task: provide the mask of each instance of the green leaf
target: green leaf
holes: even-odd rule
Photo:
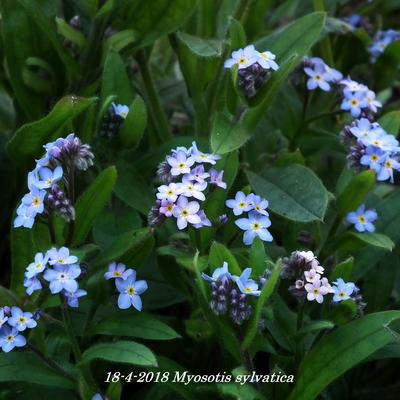
[[[95,264],[104,264],[110,261],[118,259],[122,262],[127,261],[132,261],[135,255],[138,256],[143,250],[147,248],[149,243],[153,244],[154,239],[150,228],[147,227],[127,232],[120,235],[117,240],[112,241],[104,250],[93,262]]]
[[[232,51],[245,47],[247,42],[246,37],[246,33],[242,25],[238,20],[234,19],[233,18],[230,22],[229,31],[230,36],[231,46],[230,45]]]
[[[264,244],[262,240],[258,237],[256,237],[251,246],[250,250],[249,267],[251,267],[255,276],[259,276],[263,274],[266,268],[266,263],[269,258],[266,254]]]
[[[196,0],[175,0],[172,2],[169,0],[157,0],[157,2],[144,2],[140,0],[135,0],[127,3],[121,10],[121,15],[126,21],[124,25],[128,24],[128,26],[133,28],[138,34],[137,47],[143,47],[149,45],[162,36],[166,35],[177,30],[190,16],[196,5]]]
[[[227,262],[229,271],[234,274],[239,275],[241,274],[241,270],[239,265],[235,257],[228,248],[227,249],[224,245],[217,242],[213,242],[209,254],[209,263],[212,270],[213,270],[222,266],[224,262]]]
[[[18,129],[7,145],[7,150],[11,157],[18,161],[19,163],[23,162],[30,163],[36,158],[40,158],[44,152],[43,145],[52,139],[55,133],[61,129],[66,123],[86,109],[96,101],[96,98],[85,98],[73,96],[67,96],[59,100],[49,114],[45,117],[37,121],[24,125]]]
[[[56,17],[57,31],[57,32],[70,41],[75,44],[81,49],[85,46],[86,42],[86,39],[84,35],[78,30],[74,28],[69,24],[62,18]]]
[[[91,334],[114,336],[122,336],[133,337],[150,340],[170,340],[182,337],[177,332],[166,324],[162,322],[150,315],[142,313],[138,314],[134,314],[113,316],[96,323],[91,331]]]
[[[306,335],[310,333],[318,332],[325,329],[330,329],[334,328],[335,324],[333,322],[326,320],[321,320],[317,321],[312,321],[296,333],[296,338],[297,340]]]
[[[76,384],[76,383],[57,373],[46,365],[33,354],[31,353],[13,351],[9,353],[0,353],[0,382],[19,382],[30,383],[38,385],[53,387],[67,389],[74,389]]]
[[[394,321],[400,319],[400,311],[388,311],[367,315],[360,319],[354,321],[341,327],[321,340],[306,356],[303,360],[299,368],[294,389],[292,390],[289,400],[311,400],[316,399],[319,393],[332,382],[361,361],[374,353],[387,344],[394,342],[395,338],[389,326]]]
[[[395,245],[393,241],[387,236],[383,234],[379,233],[370,233],[366,232],[362,233],[354,232],[345,232],[345,233],[332,242],[331,246],[337,250],[346,251],[352,251],[358,248],[368,246],[372,246],[386,250],[391,251]]]
[[[135,148],[138,146],[143,135],[147,124],[147,113],[145,104],[142,98],[138,94],[130,106],[129,112],[119,131],[118,138],[125,148]]]
[[[223,42],[219,40],[215,39],[205,39],[195,36],[189,34],[182,31],[178,31],[177,36],[179,39],[191,52],[200,57],[220,57],[222,54],[222,48]]]
[[[118,341],[116,342],[95,344],[83,353],[81,363],[84,364],[96,359],[100,359],[117,363],[124,363],[141,366],[157,366],[157,362],[155,357],[151,350],[145,346],[132,341]]]
[[[342,262],[336,265],[332,272],[330,276],[330,280],[331,282],[335,281],[339,278],[342,278],[345,282],[350,281],[354,263],[354,259],[353,257],[349,257],[349,258]]]
[[[45,36],[56,52],[63,63],[65,65],[71,79],[72,77],[77,78],[79,67],[77,63],[62,45],[60,38],[56,32],[55,18],[49,18],[41,7],[29,0],[18,0],[19,3],[26,9],[31,21],[34,21]]]
[[[341,194],[337,198],[337,206],[339,213],[343,216],[347,213],[355,210],[364,202],[367,195],[371,191],[375,184],[376,179],[374,170],[366,170],[354,176],[349,182],[346,186]]]
[[[121,235],[141,227],[141,220],[139,214],[129,207],[121,206],[115,209],[104,209],[98,216],[94,222],[93,229],[93,235],[96,242],[98,244],[104,249],[111,245],[114,241],[118,240]]]
[[[250,137],[249,133],[245,130],[243,126],[238,123],[233,121],[223,113],[217,113],[213,124],[210,141],[212,151],[215,153],[222,154],[228,153],[241,147]]]
[[[109,37],[106,42],[104,46],[108,49],[111,49],[117,52],[119,52],[126,47],[134,43],[137,37],[137,36],[134,30],[128,29],[116,33]]]
[[[112,166],[101,172],[95,180],[90,186],[78,199],[75,207],[76,215],[75,222],[76,228],[73,241],[73,246],[77,246],[83,243],[89,233],[94,221],[109,200],[111,196],[117,177],[116,167]]]
[[[386,132],[395,136],[397,136],[399,132],[400,128],[400,111],[391,111],[382,116],[378,121],[381,126]]]
[[[115,189],[116,196],[128,205],[145,215],[147,215],[151,207],[154,205],[155,199],[150,187],[141,174],[140,174],[130,165],[126,163],[120,163],[117,165],[118,173],[118,177]]]
[[[246,170],[247,177],[252,188],[257,194],[265,198],[269,201],[269,209],[275,213],[292,220],[300,222],[309,222],[317,220],[323,220],[328,204],[328,193],[319,178],[309,169],[300,165],[295,164],[282,169],[270,168],[263,170],[260,175]]]
[[[282,267],[281,261],[278,261],[274,268],[261,293],[257,301],[254,312],[245,335],[242,345],[242,349],[246,349],[251,346],[252,342],[256,336],[259,325],[259,321],[261,317],[262,312],[266,302],[270,297],[273,293],[278,282]]]
[[[108,53],[105,60],[102,77],[101,100],[102,105],[109,96],[115,96],[115,102],[127,105],[132,102],[133,94],[130,82],[123,59],[117,52],[111,49]]]

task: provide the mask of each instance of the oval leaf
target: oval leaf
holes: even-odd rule
[[[269,207],[271,211],[292,220],[300,222],[309,222],[317,220],[323,220],[328,204],[328,193],[319,178],[309,169],[300,165],[292,165],[283,169],[272,168],[265,170],[259,175],[249,171],[246,172],[250,185],[257,194],[265,198],[269,201]]]

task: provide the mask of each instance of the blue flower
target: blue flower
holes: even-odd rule
[[[26,341],[25,337],[20,334],[17,329],[9,327],[8,325],[4,325],[0,330],[0,345],[3,351],[7,353],[14,349],[14,347],[22,347],[26,345]]]
[[[124,119],[126,118],[129,112],[129,108],[127,105],[119,104],[112,103],[112,107],[115,114],[123,118]]]
[[[308,67],[304,68],[304,72],[310,77],[307,81],[307,86],[308,90],[313,90],[317,88],[319,88],[323,90],[324,91],[328,91],[330,90],[330,86],[328,82],[327,76],[325,74],[325,68],[318,64],[314,66],[314,69]]]
[[[0,308],[0,328],[7,322],[8,318],[8,317],[5,312],[4,309],[5,308]]]
[[[355,92],[344,90],[344,94],[345,96],[341,104],[340,108],[346,111],[350,111],[352,116],[355,117],[359,117],[363,108],[367,107],[368,103],[367,101],[365,92],[359,91],[360,92]]]
[[[62,247],[59,249],[53,248],[47,251],[47,253],[46,253],[49,258],[49,264],[52,265],[69,265],[77,263],[78,259],[76,256],[70,255],[70,250],[66,247]]]
[[[31,192],[25,195],[22,199],[22,204],[24,205],[37,214],[39,214],[43,213],[44,209],[44,198],[46,194],[46,192],[35,187],[32,187]]]
[[[214,154],[210,154],[201,152],[197,147],[196,142],[192,142],[191,152],[191,156],[194,160],[195,162],[200,163],[209,163],[213,165],[215,165],[217,161],[221,159],[221,156]]]
[[[255,296],[260,296],[261,292],[258,288],[258,284],[252,279],[250,279],[250,277],[252,270],[251,268],[246,268],[239,277],[235,276],[234,275],[233,280],[236,282],[239,289],[243,294]]]
[[[251,193],[248,197],[252,205],[254,210],[263,215],[268,216],[269,216],[269,213],[265,210],[267,209],[269,204],[267,200],[262,198],[259,196]]]
[[[203,183],[206,179],[210,177],[210,173],[206,172],[204,168],[204,165],[200,164],[191,170],[190,173],[183,176],[183,179],[189,180],[194,182]]]
[[[205,195],[203,192],[207,187],[207,182],[194,182],[189,178],[184,176],[180,185],[181,193],[184,196],[189,198],[192,197],[196,198],[197,200],[204,201],[205,199]]]
[[[251,197],[247,196],[241,191],[240,191],[235,194],[235,199],[230,199],[225,202],[226,206],[233,209],[233,213],[237,216],[242,214],[244,212],[250,211],[253,207],[253,206],[251,202]]]
[[[216,268],[213,273],[212,276],[206,275],[208,274],[202,273],[201,275],[204,280],[208,282],[214,282],[218,281],[221,277],[225,276],[229,278],[230,280],[231,276],[231,275],[228,270],[228,263],[224,262],[222,267]]]
[[[384,181],[390,179],[390,183],[394,183],[393,170],[400,170],[400,164],[397,159],[396,159],[392,157],[388,154],[386,154],[383,158],[381,167],[379,171],[377,171],[377,180],[380,181]]]
[[[234,222],[239,228],[245,231],[243,238],[244,245],[251,245],[257,235],[261,240],[270,242],[274,239],[267,228],[272,224],[269,218],[257,212],[253,211],[249,213],[248,218],[241,218]]]
[[[212,169],[210,171],[210,184],[213,185],[217,186],[226,190],[227,186],[226,182],[223,181],[223,177],[224,171],[219,171]]]
[[[351,295],[352,295],[355,288],[355,284],[351,282],[346,283],[343,279],[339,278],[334,282],[332,287],[334,292],[333,300],[334,302],[338,302],[350,299]]]
[[[365,204],[362,204],[356,211],[348,213],[346,218],[349,223],[354,224],[355,228],[358,232],[364,232],[366,231],[371,232],[375,232],[375,227],[373,223],[377,218],[377,214],[375,210],[365,210]]]
[[[28,295],[32,295],[33,292],[42,289],[42,285],[40,281],[37,277],[32,277],[34,278],[25,278],[24,281],[24,287],[26,288],[26,292]]]
[[[367,118],[360,118],[362,119],[358,119],[353,122],[353,126],[350,127],[349,130],[357,139],[360,139],[369,138],[384,131],[383,130],[378,123],[374,122],[370,122]]]
[[[47,269],[44,274],[44,279],[50,282],[49,287],[52,294],[60,293],[63,289],[68,292],[75,292],[78,288],[78,284],[75,279],[81,274],[81,270],[79,266],[75,264],[69,265],[60,265],[58,264],[54,266],[54,269]]]
[[[28,278],[32,278],[37,275],[44,271],[45,269],[49,258],[47,254],[45,256],[44,254],[39,252],[38,254],[37,252],[34,258],[34,262],[30,263],[27,268],[25,275]]]
[[[259,52],[260,51],[255,51],[257,58],[257,62],[262,68],[267,69],[271,69],[275,71],[279,69],[279,65],[275,62],[276,56],[276,55],[269,51]]]
[[[200,218],[200,223],[196,224],[193,224],[194,228],[199,229],[203,227],[208,227],[212,226],[211,222],[208,218],[203,210],[199,210],[197,214]]]
[[[185,152],[180,150],[172,156],[167,157],[167,161],[170,166],[171,166],[171,170],[170,172],[172,176],[177,176],[182,174],[186,174],[190,173],[190,169],[195,162],[194,158],[190,156],[188,157],[186,153]]]
[[[104,278],[107,280],[114,278],[116,279],[119,278],[123,280],[126,280],[129,276],[133,274],[134,271],[131,269],[126,269],[125,265],[121,263],[111,262],[108,267],[108,271],[104,274]]]
[[[147,282],[143,280],[136,281],[136,271],[133,271],[132,275],[125,280],[121,279],[117,279],[115,282],[117,288],[120,293],[118,299],[118,307],[121,309],[127,309],[132,305],[136,310],[141,311],[142,307],[142,303],[140,295],[146,291],[148,287]]]
[[[177,219],[177,226],[179,230],[181,230],[187,227],[188,223],[195,225],[201,223],[201,219],[198,214],[200,207],[199,203],[195,201],[189,202],[187,198],[181,195],[178,199],[176,204],[173,210],[173,214]]]
[[[22,227],[20,226],[25,227],[31,229],[33,226],[35,219],[36,213],[34,210],[29,207],[22,204],[18,207],[17,211],[17,215],[15,219],[14,218],[13,227],[15,228]]]
[[[61,166],[57,166],[54,170],[51,170],[51,169],[47,167],[40,167],[37,173],[38,175],[38,179],[36,183],[35,181],[35,186],[39,189],[46,189],[50,188],[53,184],[57,182],[62,178],[63,174],[63,170]]]
[[[373,146],[368,146],[365,151],[365,155],[362,156],[360,160],[360,164],[368,166],[369,168],[374,170],[378,172],[381,170],[382,166],[382,159],[383,161],[385,155],[387,154],[377,147]]]
[[[239,69],[246,68],[257,62],[258,58],[254,45],[247,45],[244,49],[240,49],[233,51],[230,58],[224,62],[224,68],[231,68],[235,65],[237,65]]]
[[[13,327],[19,331],[23,331],[27,328],[33,328],[37,326],[37,322],[32,318],[33,314],[29,312],[23,312],[20,308],[16,307],[12,307],[11,310],[11,315],[8,319],[8,324]]]
[[[65,291],[63,293],[67,300],[67,304],[71,307],[74,308],[78,308],[79,306],[79,298],[83,296],[87,295],[87,293],[86,291],[81,289],[77,289],[75,292],[71,292]]]

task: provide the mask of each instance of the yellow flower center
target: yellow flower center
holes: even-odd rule
[[[260,228],[260,224],[258,223],[253,223],[253,230],[259,230]]]
[[[183,163],[181,163],[177,166],[181,169],[183,169],[185,166],[185,164]]]
[[[385,163],[385,167],[387,168],[391,168],[392,166],[390,161],[386,161]]]
[[[240,202],[239,205],[240,208],[244,208],[246,205],[246,203],[242,202]]]
[[[35,266],[35,268],[39,270],[40,268],[41,270],[41,264],[39,263],[38,262]]]
[[[122,275],[120,272],[116,271],[114,271],[113,276],[117,277],[121,277]]]
[[[8,335],[6,339],[8,342],[14,341],[13,340],[13,336],[12,335]]]
[[[318,288],[314,288],[313,290],[313,294],[317,295],[318,293],[319,295],[319,289]]]
[[[351,102],[352,105],[355,106],[359,103],[358,102],[356,99],[352,99]]]
[[[135,293],[135,289],[132,287],[128,287],[127,292],[128,295],[134,295]]]
[[[36,196],[33,200],[33,205],[38,206],[40,203],[40,199],[37,197]]]
[[[321,80],[321,76],[320,75],[316,75],[315,78],[316,81],[320,81]]]
[[[247,287],[246,286],[245,291],[246,293],[250,293],[252,291],[251,288]]]
[[[21,323],[24,323],[25,322],[25,318],[23,317],[21,317],[17,320]]]
[[[183,210],[181,213],[181,214],[183,217],[187,217],[189,214],[187,210]]]
[[[364,217],[363,215],[358,217],[358,221],[364,224],[366,221],[365,215]]]
[[[239,64],[242,65],[246,63],[246,58],[243,57],[239,59]]]
[[[376,161],[380,158],[376,155],[372,155],[371,158],[372,161]]]
[[[167,211],[172,211],[173,209],[173,205],[168,205],[167,207]]]
[[[341,292],[337,295],[341,298],[344,298],[345,297],[345,293],[343,292]]]

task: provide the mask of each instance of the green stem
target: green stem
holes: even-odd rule
[[[29,349],[39,358],[49,366],[49,367],[58,372],[65,377],[75,383],[76,379],[65,370],[58,364],[42,352],[32,344],[33,343],[28,342],[27,347]]]
[[[53,213],[50,213],[48,217],[47,224],[50,236],[51,242],[52,244],[56,244],[56,236],[54,228],[53,219]]]
[[[90,366],[85,364],[79,365],[82,358],[82,354],[75,334],[73,328],[71,320],[70,315],[66,302],[65,298],[60,295],[62,315],[65,328],[71,345],[72,351],[74,355],[75,361],[78,365],[85,382],[93,391],[97,393],[101,393],[92,375],[90,370]]]
[[[304,299],[301,304],[298,311],[296,327],[297,333],[302,329],[303,325],[305,311],[306,305],[306,300]],[[296,343],[295,360],[297,364],[299,364],[301,360],[304,347],[303,338],[299,337]]]
[[[147,97],[153,117],[153,119],[157,128],[160,139],[164,142],[174,139],[171,132],[168,119],[162,106],[161,101],[157,92],[156,87],[151,71],[149,67],[148,58],[144,50],[141,50],[137,56],[137,60],[139,64]]]
[[[81,359],[81,351],[73,329],[71,320],[68,308],[67,307],[65,298],[63,298],[60,294],[61,307],[63,322],[71,345],[72,351],[74,355],[75,361],[78,363]]]

